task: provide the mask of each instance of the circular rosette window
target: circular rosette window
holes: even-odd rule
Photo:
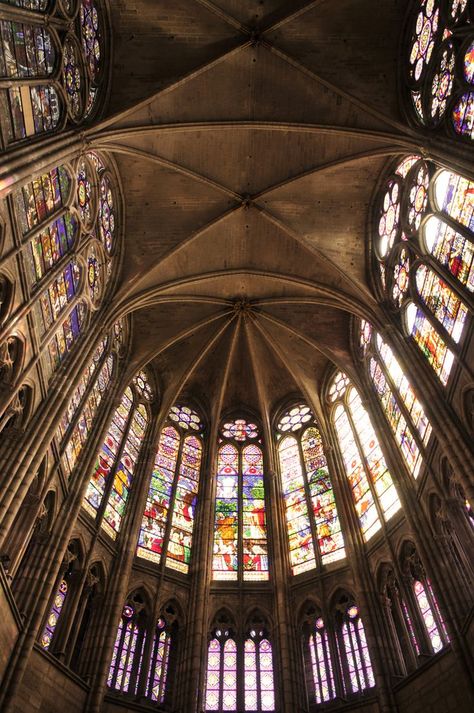
[[[80,9],[78,15],[79,32],[81,39],[89,80],[89,90],[86,109],[86,117],[92,113],[98,93],[99,87],[102,80],[103,70],[103,56],[104,52],[103,43],[103,35],[101,25],[101,16],[96,3],[94,0],[80,0]]]
[[[98,308],[102,300],[104,290],[105,278],[105,258],[102,247],[97,241],[93,240],[89,245],[87,251],[87,289],[90,300],[94,308]]]
[[[77,180],[77,203],[83,227],[87,233],[93,229],[97,216],[97,211],[98,199],[96,187],[96,173],[95,168],[86,157],[82,157],[79,161],[76,174]]]
[[[378,212],[377,223],[378,236],[376,242],[376,251],[378,256],[381,260],[385,259],[388,255],[395,242],[400,235],[400,215],[402,191],[402,183],[400,178],[394,176],[388,179],[385,190],[382,197]]]
[[[469,0],[445,0],[442,9],[443,19],[452,30],[457,25],[467,20],[469,12]]]
[[[434,49],[439,30],[439,3],[435,0],[424,0],[420,4],[420,8],[415,20],[410,44],[409,67],[409,76],[414,89],[416,89],[424,80],[426,71]]]
[[[405,218],[405,229],[410,234],[416,234],[420,226],[423,217],[427,208],[428,203],[429,171],[428,166],[425,161],[421,160],[416,163],[412,168],[407,178],[406,191],[404,198],[406,204],[402,208],[402,214]]]
[[[105,249],[109,255],[113,255],[115,244],[115,206],[111,180],[107,174],[103,174],[100,179],[99,192],[99,215],[98,219],[99,237]]]
[[[63,49],[63,57],[62,72],[63,84],[67,102],[68,111],[70,116],[73,121],[78,122],[82,119],[85,109],[86,86],[84,69],[81,49],[76,38],[72,36],[68,36],[65,41]]]
[[[448,39],[441,47],[435,61],[432,65],[427,80],[426,105],[425,117],[426,123],[434,126],[438,125],[441,120],[445,115],[448,101],[452,94],[454,82],[454,75],[456,60],[456,54],[454,46],[452,42]]]
[[[393,303],[397,308],[400,308],[407,293],[409,288],[410,268],[410,257],[408,249],[405,247],[401,247],[394,257],[394,263],[391,270],[390,296]]]

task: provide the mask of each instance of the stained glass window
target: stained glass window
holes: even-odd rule
[[[162,704],[165,699],[167,678],[171,643],[171,636],[167,629],[165,620],[160,618],[157,624],[153,639],[147,686],[147,697],[153,701]]]
[[[409,156],[403,160],[387,178],[376,207],[377,234],[375,244],[380,270],[381,287],[393,306],[400,311],[404,328],[418,346],[443,384],[447,383],[469,318],[467,305],[463,298],[463,291],[468,296],[474,288],[474,183],[453,172],[438,169],[434,163],[415,156]]]
[[[313,689],[312,690],[312,701],[318,704],[324,703],[335,698],[336,694],[333,669],[329,641],[329,635],[323,618],[319,615],[315,620],[313,629],[309,635],[308,643],[309,649]]]
[[[345,557],[344,543],[330,477],[323,449],[321,436],[309,407],[304,404],[299,404],[283,415],[278,424],[277,429],[281,435],[278,447],[290,553],[290,562],[294,575],[315,567],[318,563],[327,564]]]
[[[332,416],[338,439],[341,453],[364,539],[368,541],[380,528],[383,520],[388,521],[401,507],[400,501],[378,440],[367,412],[356,389],[350,384],[345,374],[339,372],[334,378],[329,393],[330,400],[335,406]]]
[[[198,414],[188,406],[174,405],[170,411],[167,424],[162,430],[160,437],[147,500],[138,542],[137,555],[160,564],[162,552],[166,552],[166,566],[184,573],[188,573],[191,556],[193,531],[202,454],[202,443],[198,435],[203,426]]]
[[[340,626],[338,634],[338,646],[344,678],[346,693],[357,693],[375,686],[375,681],[363,623],[358,608],[355,604],[349,603],[340,617]]]
[[[42,635],[40,643],[45,650],[49,650],[54,634],[68,591],[68,586],[67,582],[64,578],[60,583],[60,584],[54,598],[53,604],[50,611],[47,622]]]
[[[140,616],[140,612],[136,606],[126,605],[123,610],[122,616],[117,631],[107,683],[109,687],[122,692],[136,694],[142,661],[143,651],[146,640],[146,630]]]
[[[208,654],[205,699],[205,711],[237,711],[239,707],[238,701],[242,699],[244,711],[275,711],[275,699],[272,646],[264,631],[251,630],[242,645],[236,643],[231,630],[216,629],[208,646]]]
[[[123,394],[119,405],[115,410],[105,438],[100,450],[83,502],[84,509],[95,519],[99,512],[101,519],[101,526],[113,540],[119,532],[125,511],[136,465],[139,458],[148,423],[148,413],[145,404],[139,401],[144,398],[132,382]]]
[[[406,76],[406,84],[411,113],[417,123],[432,129],[443,130],[451,134],[456,133],[469,139],[473,139],[474,93],[468,89],[474,86],[474,60],[472,36],[469,37],[471,27],[468,0],[454,0],[450,2],[442,2],[438,0],[419,0],[414,4],[409,37],[409,49]]]
[[[371,337],[369,342],[366,346],[365,354],[371,356],[368,361],[369,373],[388,421],[409,471],[416,479],[423,463],[422,448],[427,445],[431,435],[432,429],[422,405],[389,345],[371,327]],[[366,332],[366,322],[362,321],[360,327],[361,335]]]
[[[268,554],[264,492],[263,452],[258,444],[252,441],[258,438],[258,430],[256,424],[249,424],[241,418],[233,422],[224,424],[222,434],[226,441],[222,443],[218,452],[213,564],[213,578],[223,580],[236,580],[241,577],[245,580],[268,580]]]

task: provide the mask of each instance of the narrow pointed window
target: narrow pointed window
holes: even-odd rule
[[[310,698],[311,702],[319,704],[325,703],[335,698],[336,694],[333,667],[329,639],[329,633],[324,620],[322,616],[316,615],[306,624],[304,643],[305,649],[306,667],[310,672],[309,680]]]
[[[375,681],[363,623],[361,618],[359,609],[353,601],[347,601],[347,597],[343,597],[338,607],[337,622],[338,629],[337,634],[338,648],[346,695],[358,693],[375,686]]]
[[[388,422],[391,428],[400,451],[410,473],[417,479],[423,464],[423,452],[429,441],[432,432],[432,428],[422,405],[390,346],[372,328],[368,322],[362,321],[360,327],[360,344],[363,355],[367,360],[368,370]]]
[[[225,423],[221,430],[221,444],[218,451],[213,566],[213,579],[234,580],[241,579],[245,581],[266,580],[269,576],[265,505],[263,455],[257,426],[240,418],[234,421]]]
[[[323,448],[321,435],[311,411],[305,404],[298,404],[283,415],[277,425],[278,449],[290,553],[290,562],[294,574],[345,558],[344,542],[337,510],[330,476]]]
[[[399,163],[387,178],[375,205],[375,221],[378,229],[375,238],[375,252],[378,259],[381,288],[394,310],[398,312],[405,331],[412,337],[443,385],[447,384],[454,364],[459,359],[466,327],[469,321],[469,305],[474,287],[474,183],[458,174],[438,167],[431,161],[426,161],[417,156],[409,156]]]
[[[95,519],[99,514],[102,529],[113,539],[117,538],[125,512],[136,466],[139,459],[143,441],[149,420],[147,404],[153,396],[147,375],[142,370],[122,395],[120,403],[114,413],[95,465],[83,502],[84,509]]]
[[[138,685],[142,666],[143,654],[147,636],[147,615],[143,597],[137,593],[124,607],[117,631],[107,682],[109,687],[125,694],[137,694]]]
[[[264,631],[251,629],[244,643],[244,659],[245,711],[275,711],[275,691],[273,671],[273,663],[272,646]]]
[[[186,406],[176,405],[171,409],[166,423],[161,432],[151,478],[149,491],[138,542],[137,555],[159,564],[162,560],[162,555],[166,552],[165,563],[167,567],[184,573],[188,573],[191,557],[193,530],[203,449],[202,436],[203,424],[196,411]]]
[[[377,437],[368,414],[362,404],[360,396],[345,374],[339,372],[333,379],[329,392],[329,399],[334,405],[332,417],[340,447],[340,451],[344,464],[364,540],[368,541],[381,527],[383,520],[388,521],[401,507],[400,501]]]

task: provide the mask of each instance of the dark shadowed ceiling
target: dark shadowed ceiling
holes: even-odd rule
[[[408,0],[286,0],[115,0],[111,5],[114,62],[108,118],[89,132],[94,146],[113,152],[124,189],[125,243],[122,280],[115,308],[133,312],[133,366],[154,360],[165,405],[170,405],[180,392],[192,396],[213,412],[243,407],[260,410],[265,403],[271,410],[289,395],[303,392],[317,410],[319,389],[331,362],[350,370],[350,329],[352,313],[381,319],[367,279],[368,210],[379,175],[390,158],[420,143],[403,118],[397,93],[398,54]]]

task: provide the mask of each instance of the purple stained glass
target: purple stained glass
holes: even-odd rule
[[[54,598],[53,603],[48,616],[47,622],[42,634],[40,642],[42,647],[47,651],[50,647],[51,643],[53,639],[55,630],[68,592],[68,586],[66,580],[63,579],[60,584]]]

